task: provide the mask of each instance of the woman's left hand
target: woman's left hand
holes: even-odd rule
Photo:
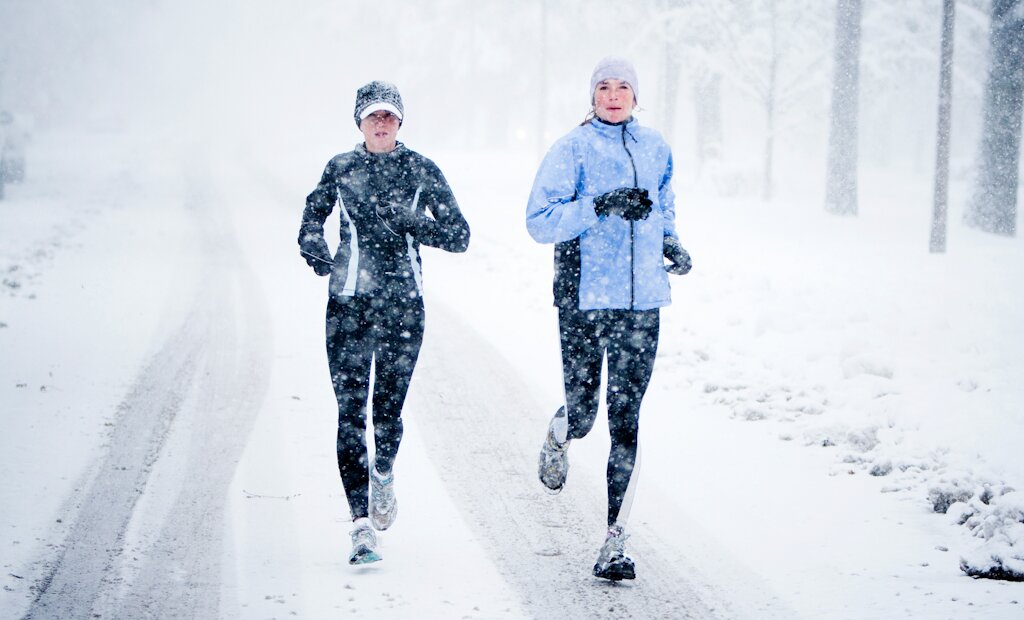
[[[691,258],[689,254],[681,244],[679,240],[673,237],[668,236],[664,237],[663,254],[669,260],[671,264],[665,265],[665,270],[669,273],[675,275],[685,275],[691,270],[692,266]]]
[[[648,190],[644,189],[634,188],[631,194],[628,202],[623,211],[622,216],[624,220],[631,221],[643,220],[648,217],[652,209],[653,202],[649,197]]]
[[[409,208],[403,205],[395,203],[391,203],[378,206],[376,210],[378,217],[384,224],[388,230],[397,236],[403,236],[407,233],[413,233],[415,229],[418,218]]]

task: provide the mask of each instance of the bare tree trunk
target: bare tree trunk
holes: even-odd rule
[[[858,211],[857,198],[859,59],[861,10],[861,0],[838,0],[835,42],[835,65],[834,69],[831,124],[827,170],[825,207],[827,211],[839,214],[855,215]]]
[[[1022,114],[1024,106],[1024,10],[1021,0],[992,0],[992,20],[990,28],[989,70],[984,99],[984,116],[980,154],[980,162],[974,194],[965,216],[966,223],[984,231],[1011,236],[1015,234]]]
[[[712,161],[720,160],[722,153],[721,98],[720,94],[721,74],[713,70],[704,70],[699,73],[694,82],[696,118],[696,135],[698,163],[698,176],[702,173],[704,167]]]
[[[676,46],[674,41],[666,39],[664,46],[663,106],[663,117],[662,130],[669,143],[673,142],[678,99],[679,79],[681,68],[676,52]]]
[[[955,0],[944,0],[941,43],[941,52],[936,164],[932,224],[930,240],[930,253],[944,253],[946,248],[950,129],[951,117],[953,40],[955,13]]]
[[[539,58],[539,91],[538,100],[537,139],[536,144],[538,157],[543,157],[547,147],[545,137],[546,117],[548,112],[547,79],[548,54],[547,41],[547,27],[548,11],[547,0],[540,0],[540,35]]]
[[[768,201],[772,198],[773,157],[775,129],[775,104],[777,68],[779,59],[777,36],[777,21],[776,0],[769,0],[770,20],[771,54],[769,64],[769,71],[766,98],[766,132],[764,170],[763,200]]]

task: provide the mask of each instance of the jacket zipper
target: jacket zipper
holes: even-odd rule
[[[631,233],[631,268],[630,291],[631,302],[630,305],[631,310],[635,309],[635,223],[631,221],[630,223]]]
[[[630,220],[631,261],[630,268],[631,273],[630,280],[630,309],[635,310],[635,222]],[[638,176],[635,161],[626,143],[626,125],[625,122],[622,126],[621,138],[623,147],[629,158],[633,170],[634,184],[634,188],[638,188]]]

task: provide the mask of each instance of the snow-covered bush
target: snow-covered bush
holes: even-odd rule
[[[984,540],[979,547],[961,558],[961,569],[970,576],[1015,581],[1024,581],[1024,494],[1006,487],[998,488],[987,486],[966,502],[957,503],[950,507],[950,512],[959,522],[970,529],[973,535]]]

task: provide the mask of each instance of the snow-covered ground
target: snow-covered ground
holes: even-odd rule
[[[723,197],[687,176],[677,182],[679,225],[696,267],[688,277],[672,279],[674,304],[663,312],[659,356],[642,417],[643,474],[631,521],[638,581],[611,588],[588,575],[602,535],[606,425],[573,446],[569,487],[556,498],[542,493],[533,469],[546,422],[561,397],[555,314],[550,304],[551,248],[531,242],[521,219],[537,159],[517,152],[438,152],[410,141],[444,169],[474,232],[469,252],[458,256],[425,250],[428,332],[406,411],[407,433],[396,467],[401,518],[382,538],[383,563],[358,569],[347,566],[347,512],[334,458],[335,409],[321,342],[326,286],[298,257],[294,240],[304,197],[321,173],[301,144],[180,152],[134,135],[60,132],[37,136],[26,184],[11,186],[0,208],[0,469],[0,545],[3,569],[0,617],[20,617],[44,588],[35,618],[59,614],[61,598],[102,615],[179,617],[212,610],[226,618],[338,616],[507,618],[585,615],[746,618],[1017,618],[1023,614],[1024,584],[968,578],[960,563],[982,568],[991,557],[1021,571],[1024,468],[1018,454],[1024,434],[1024,335],[1019,312],[1024,295],[1024,245],[963,228],[953,213],[947,254],[927,254],[930,180],[866,169],[858,218],[825,215],[817,192],[791,187],[771,202]]]

